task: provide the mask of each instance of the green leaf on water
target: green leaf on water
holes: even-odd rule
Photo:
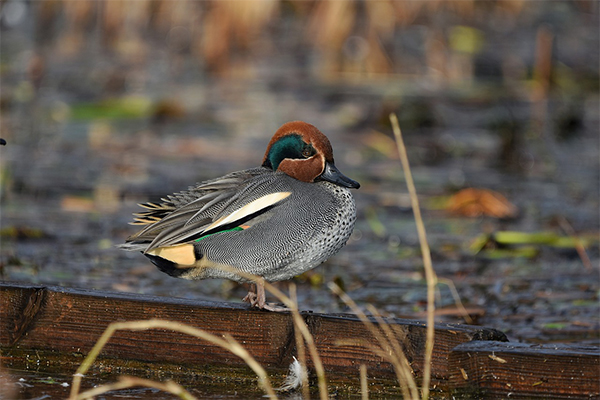
[[[60,384],[62,383],[57,381],[53,378],[51,377],[47,377],[45,378],[41,378],[33,380],[31,381],[35,383],[56,384]]]
[[[105,100],[94,103],[87,103],[75,105],[71,107],[71,118],[88,120],[99,119],[122,119],[141,118],[150,116],[153,108],[152,103],[148,98],[140,96],[127,96],[125,97]]]
[[[552,323],[547,323],[542,325],[543,328],[546,329],[563,329],[567,327],[568,325],[567,323],[559,322],[556,322]]]
[[[598,304],[598,300],[580,299],[576,300],[575,300],[570,303],[574,306],[597,306]]]
[[[572,236],[561,236],[552,232],[539,232],[531,233],[512,231],[501,231],[490,234],[483,234],[474,239],[469,248],[475,255],[484,251],[486,256],[490,256],[494,258],[503,256],[510,257],[526,257],[533,256],[533,248],[537,252],[538,247],[533,247],[543,245],[558,248],[575,248],[578,246],[588,247],[595,242],[598,243],[598,238],[591,236],[574,237]]]
[[[533,246],[525,246],[521,247],[514,248],[492,249],[485,249],[478,253],[487,258],[492,259],[515,258],[533,258],[537,256],[539,252],[539,249]]]
[[[512,231],[500,231],[493,234],[493,239],[498,243],[506,245],[517,244],[549,244],[557,237],[556,234],[552,233],[545,232],[531,233]]]
[[[485,41],[483,32],[475,28],[459,25],[451,28],[449,36],[450,47],[456,51],[469,54],[477,54],[481,49]]]

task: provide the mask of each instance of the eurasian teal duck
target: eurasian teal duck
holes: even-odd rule
[[[260,167],[235,172],[199,184],[184,191],[169,195],[160,202],[140,204],[146,211],[135,214],[135,225],[145,225],[143,229],[128,238],[122,248],[140,251],[162,271],[174,277],[196,280],[210,278],[225,278],[240,282],[249,282],[246,278],[236,275],[236,270],[262,277],[269,282],[286,280],[315,267],[340,250],[351,235],[356,217],[355,202],[348,188],[359,188],[359,183],[343,175],[335,166],[332,147],[327,137],[312,125],[299,121],[287,123],[280,127],[270,141]],[[265,301],[264,285],[255,281],[244,300],[258,308],[273,309]]]

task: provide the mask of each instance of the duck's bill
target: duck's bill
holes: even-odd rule
[[[333,163],[327,162],[326,161],[325,166],[323,173],[318,178],[344,187],[357,189],[361,186],[359,183],[341,173]]]

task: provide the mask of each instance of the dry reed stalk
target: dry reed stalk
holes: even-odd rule
[[[302,395],[304,399],[310,399],[310,392],[308,382],[308,373],[306,365],[306,350],[304,344],[304,340],[299,328],[295,322],[294,327],[295,337],[298,359],[301,366],[302,376]],[[293,303],[297,305],[296,285],[292,283],[289,286],[290,298]]]
[[[399,361],[403,366],[404,372],[413,396],[418,395],[418,390],[414,381],[414,373],[412,369],[411,364],[406,357],[404,350],[398,341],[397,336],[392,330],[388,323],[384,319],[376,308],[368,303],[367,308],[375,318],[383,332],[390,338],[389,341],[393,349],[395,355],[398,357]],[[402,332],[404,336],[403,340],[406,339],[406,333]]]
[[[209,5],[205,15],[202,20],[203,24],[197,40],[200,44],[203,60],[216,72],[224,72],[229,67],[232,49],[238,48],[247,49],[252,47],[252,43],[258,38],[266,26],[279,12],[280,2],[273,0],[251,1],[215,1],[207,2]]]
[[[309,18],[310,20],[307,25],[307,35],[311,45],[321,52],[320,73],[326,77],[335,77],[334,73],[339,72],[342,68],[341,63],[342,59],[341,54],[342,48],[347,39],[351,34],[355,22],[357,6],[354,1],[346,0],[338,0],[336,1],[326,1],[316,2]]]
[[[310,354],[317,374],[320,399],[325,400],[329,399],[327,386],[324,368],[317,350],[314,339],[307,326],[304,320],[300,314],[296,303],[286,296],[278,289],[269,283],[263,282],[267,291],[274,295],[288,307],[290,308],[292,314],[295,327],[302,335]]]
[[[368,400],[369,396],[368,388],[367,371],[367,367],[365,364],[361,364],[360,367],[360,371],[361,393],[361,399],[364,400]]]
[[[154,388],[175,395],[184,400],[197,400],[197,398],[184,389],[182,386],[173,381],[158,382],[151,380],[127,376],[120,376],[117,382],[116,382],[99,386],[79,394],[76,399],[90,399],[110,391],[119,390],[135,387],[143,387]]]
[[[439,283],[445,284],[449,287],[457,308],[464,319],[468,324],[472,324],[473,320],[464,306],[460,298],[460,296],[453,281],[449,279],[445,278],[437,278]]]
[[[301,334],[305,341],[312,359],[318,380],[319,395],[322,400],[326,400],[329,398],[324,368],[312,336],[304,320],[300,314],[296,303],[293,301],[281,291],[273,285],[266,281],[261,277],[232,268],[224,266],[218,266],[226,271],[232,272],[247,280],[264,285],[265,290],[272,294],[287,307],[290,309],[295,326]]]
[[[335,342],[337,346],[358,346],[363,347],[382,359],[383,360],[391,363],[394,368],[394,372],[399,383],[403,399],[411,399],[416,400],[420,399],[418,388],[415,395],[411,395],[406,383],[407,379],[400,369],[396,366],[397,360],[392,360],[392,352],[389,348],[384,350],[380,345],[373,344],[372,342],[365,339],[341,339]],[[411,380],[415,378],[407,378]]]
[[[109,325],[81,364],[74,375],[69,400],[78,400],[82,398],[78,396],[82,377],[87,372],[102,350],[116,331],[121,330],[131,330],[136,331],[154,329],[167,329],[190,335],[207,341],[223,348],[243,359],[250,368],[258,375],[260,384],[271,399],[278,399],[270,382],[268,375],[265,370],[247,351],[243,346],[228,334],[224,334],[222,338],[200,329],[176,322],[156,319],[149,320],[122,322],[114,322]]]
[[[414,376],[414,372],[410,363],[407,358],[403,349],[398,341],[396,336],[387,322],[383,318],[377,309],[368,303],[367,308],[375,318],[383,332],[390,338],[390,342],[393,348],[393,351],[399,362],[402,367],[402,371],[405,381],[408,385],[412,399],[420,399],[419,392]],[[405,332],[402,333],[406,336]]]
[[[559,216],[557,220],[560,227],[570,236],[575,239],[575,247],[578,254],[586,270],[591,271],[594,269],[591,261],[588,255],[583,242],[577,234],[572,226],[564,216]]]
[[[376,340],[379,344],[379,347],[370,342],[360,341],[339,341],[338,344],[358,345],[363,346],[392,364],[402,392],[403,398],[419,398],[419,392],[414,379],[413,371],[400,346],[398,345],[399,352],[395,351],[395,348],[391,341],[391,337],[395,336],[388,330],[390,336],[386,337],[384,328],[378,329],[375,325],[349,296],[334,282],[330,282],[328,286],[357,316]]]
[[[423,260],[427,284],[427,326],[423,376],[422,389],[422,398],[426,400],[429,396],[429,387],[431,379],[431,363],[433,351],[435,330],[434,331],[435,315],[435,290],[437,283],[437,277],[432,265],[430,249],[427,240],[425,228],[422,218],[418,199],[410,167],[406,149],[403,140],[397,117],[393,112],[390,117],[402,165],[405,172],[406,181],[410,197],[416,224],[419,239]]]
[[[536,41],[535,64],[533,73],[535,85],[531,94],[532,108],[532,125],[535,133],[540,137],[544,137],[548,110],[548,98],[550,83],[552,64],[552,48],[554,35],[547,26],[542,26],[537,30]]]
[[[394,69],[394,62],[385,48],[384,43],[388,43],[393,40],[396,26],[396,20],[394,4],[394,0],[388,0],[384,1],[375,1],[365,2],[365,7],[367,16],[368,24],[366,36],[368,44],[368,57],[364,56],[365,72],[369,74],[379,73],[388,74],[392,73]]]

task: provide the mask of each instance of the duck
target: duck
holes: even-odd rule
[[[361,184],[341,173],[334,162],[332,145],[327,137],[313,125],[302,121],[292,121],[281,126],[270,140],[260,166],[230,173],[198,184],[180,192],[168,195],[159,201],[139,204],[145,210],[134,214],[132,225],[142,225],[141,230],[127,238],[120,248],[130,251],[140,251],[161,271],[171,276],[191,280],[222,278],[250,284],[250,291],[242,300],[259,309],[277,311],[276,306],[267,303],[263,281],[272,282],[288,280],[318,266],[341,249],[351,236],[356,220],[356,208],[354,198],[349,189],[358,189]],[[261,278],[250,280],[249,275]]]

